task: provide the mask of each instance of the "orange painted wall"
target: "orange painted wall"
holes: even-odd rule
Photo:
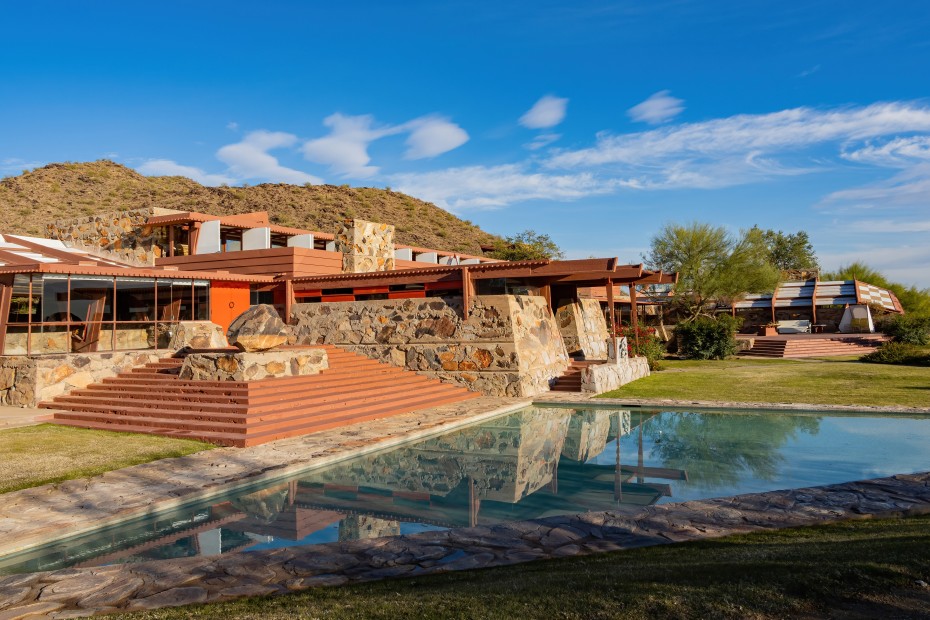
[[[210,320],[223,327],[224,331],[228,330],[231,322],[250,307],[250,288],[248,283],[217,281],[211,281]]]

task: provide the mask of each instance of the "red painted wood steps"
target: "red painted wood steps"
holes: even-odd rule
[[[458,386],[451,385],[332,346],[324,345],[329,358],[329,368],[317,375],[268,379],[249,382],[198,381],[181,380],[178,375],[183,358],[168,358],[136,368],[40,404],[44,408],[56,410],[51,421],[58,424],[105,430],[140,432],[173,437],[196,439],[221,445],[243,447],[406,413],[416,410],[463,401],[482,396]]]

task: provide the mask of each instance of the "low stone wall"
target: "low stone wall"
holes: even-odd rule
[[[70,247],[77,248],[102,257],[115,259],[139,266],[153,266],[156,258],[161,257],[161,249],[155,244],[156,239],[151,229],[146,226],[147,219],[157,214],[157,208],[142,208],[101,214],[68,220],[58,220],[47,225],[46,233],[48,238],[60,240]]]
[[[494,396],[530,396],[547,391],[551,380],[557,377],[567,368],[569,360],[559,331],[544,299],[540,297],[499,295],[476,297],[471,301],[468,320],[462,320],[462,298],[384,300],[320,304],[299,304],[294,306],[291,317],[298,345],[333,344],[372,358]]]
[[[211,353],[191,354],[186,356],[180,372],[180,379],[212,381],[253,381],[275,377],[301,376],[314,375],[329,367],[327,352],[323,349],[303,349],[305,350],[273,351],[242,353]]]
[[[0,356],[0,405],[33,406],[77,388],[81,388],[134,367],[156,361],[166,355],[165,351],[128,351],[98,353],[22,356]]]
[[[622,358],[616,361],[604,364],[588,366],[582,370],[582,391],[598,394],[613,390],[633,381],[650,375],[648,360],[644,357],[634,357],[632,358]]]
[[[582,353],[587,360],[608,359],[607,342],[609,335],[606,323],[598,301],[594,299],[582,299],[577,302],[560,306],[556,314],[558,325],[569,354]]]

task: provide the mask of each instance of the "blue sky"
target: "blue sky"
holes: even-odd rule
[[[227,2],[33,2],[5,6],[0,59],[0,177],[55,161],[109,158],[148,174],[184,174],[207,184],[281,182],[390,187],[432,201],[494,233],[510,234],[529,228],[548,233],[573,257],[612,256],[637,263],[657,230],[666,222],[707,221],[737,230],[751,226],[809,232],[826,269],[859,259],[905,283],[930,287],[930,2],[645,0],[634,2]]]

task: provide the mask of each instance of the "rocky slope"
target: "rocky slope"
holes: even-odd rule
[[[265,184],[248,187],[205,187],[185,177],[146,177],[127,167],[106,160],[82,163],[54,163],[21,175],[0,180],[0,219],[4,223],[0,231],[43,236],[45,222],[103,212],[150,206],[215,214],[233,214],[266,210],[275,224],[333,233],[340,219],[355,218],[395,224],[397,242],[410,245],[479,254],[481,244],[493,244],[497,237],[427,202],[390,190],[327,185],[298,186],[283,184]]]

